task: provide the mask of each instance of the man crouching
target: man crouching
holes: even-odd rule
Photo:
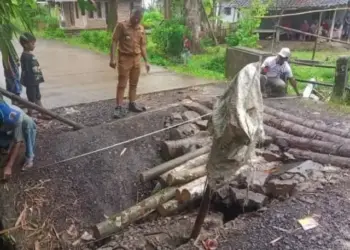
[[[297,87],[297,83],[294,77],[290,66],[288,62],[289,56],[290,58],[291,53],[289,48],[282,48],[280,52],[279,52],[277,56],[273,56],[266,58],[261,67],[261,75],[260,80],[261,90],[264,97],[279,97],[287,95],[287,81],[290,82],[294,90],[298,96],[300,95]]]
[[[4,180],[10,177],[12,173],[12,168],[16,160],[19,155],[21,144],[24,143],[25,147],[25,162],[22,168],[24,170],[33,167],[34,154],[34,150],[36,137],[36,125],[32,118],[29,117],[23,110],[16,106],[7,104],[5,101],[0,101],[0,131],[0,148],[8,150],[9,155],[8,160],[4,169]]]

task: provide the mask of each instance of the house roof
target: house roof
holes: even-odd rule
[[[272,4],[275,8],[280,9],[284,8],[285,9],[301,9],[320,8],[325,8],[330,7],[343,6],[348,4],[348,0],[274,0],[275,3]],[[238,7],[248,7],[250,4],[251,0],[234,0],[234,4]]]

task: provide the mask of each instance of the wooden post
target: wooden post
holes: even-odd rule
[[[82,129],[84,126],[73,121],[65,118],[51,111],[37,105],[33,103],[29,102],[14,94],[0,87],[0,93],[5,96],[11,99],[12,100],[14,100],[21,104],[22,104],[26,107],[36,110],[39,112],[49,116],[53,118],[71,126],[75,129],[78,130],[78,129]]]
[[[316,30],[316,34],[319,35],[320,27],[321,29],[321,24],[322,20],[323,12],[320,12],[319,14],[319,18],[318,25]],[[318,39],[318,35],[315,39],[314,47],[313,49],[312,60],[314,60],[317,46]]]
[[[163,1],[164,5],[163,7],[164,9],[164,18],[167,20],[171,19],[172,14],[171,11],[171,0],[165,0]]]
[[[333,17],[330,31],[329,38],[331,38],[332,40],[333,36],[334,28],[335,24],[336,16],[337,11],[335,10],[333,14]]]
[[[342,56],[337,59],[336,66],[335,79],[335,83],[333,88],[332,97],[331,96],[332,101],[343,101],[345,97],[345,92],[346,86],[348,82],[348,74],[350,63],[350,57],[346,56]]]

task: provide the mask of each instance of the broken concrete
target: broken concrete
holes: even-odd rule
[[[247,192],[247,189],[244,189],[230,188],[231,196],[233,200],[242,206],[248,207],[254,209],[258,209],[266,205],[268,198],[264,195],[250,191]]]
[[[208,124],[208,120],[198,120],[194,123],[202,130],[207,130]]]
[[[196,119],[197,118],[201,116],[196,112],[194,111],[185,111],[182,115],[183,120],[187,121]]]
[[[323,167],[323,165],[312,161],[310,160],[308,160],[287,171],[287,173],[297,174],[302,176],[306,178],[306,179],[310,178],[311,174],[315,171],[321,171]]]
[[[171,121],[174,122],[182,122],[183,120],[181,113],[177,112],[173,112],[175,113],[172,113],[170,117],[171,117]]]

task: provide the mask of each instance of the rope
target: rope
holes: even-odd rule
[[[200,116],[180,123],[170,126],[166,128],[160,129],[146,134],[129,139],[109,146],[92,151],[75,156],[56,162],[45,165],[40,167],[40,168],[49,167],[59,164],[60,164],[77,159],[94,154],[100,152],[108,150],[115,147],[139,140],[144,138],[150,136],[175,128],[179,126],[187,124],[211,115],[213,113],[211,112]]]

